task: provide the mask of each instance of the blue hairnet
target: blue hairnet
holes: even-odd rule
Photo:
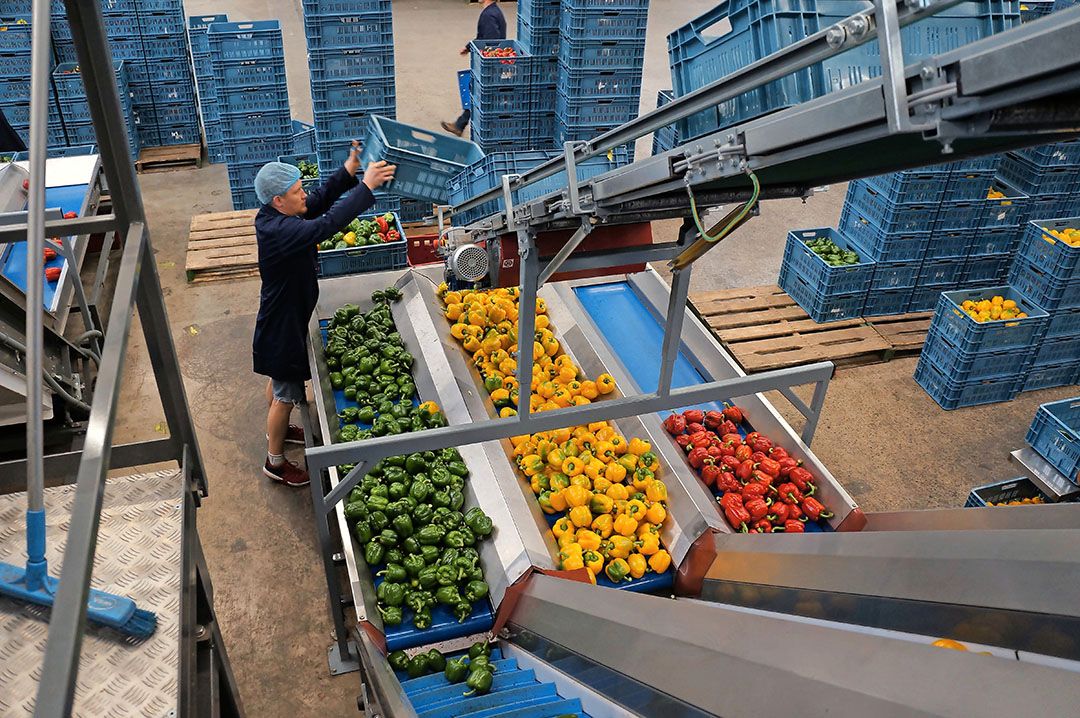
[[[260,169],[254,181],[254,187],[260,204],[269,204],[275,196],[283,195],[302,177],[299,168],[293,165],[280,162],[269,162]]]

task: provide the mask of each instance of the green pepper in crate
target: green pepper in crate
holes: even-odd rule
[[[390,653],[387,658],[388,662],[394,671],[405,671],[409,660],[408,656],[404,650],[398,650]]]
[[[386,626],[393,626],[400,625],[403,620],[403,613],[401,608],[391,606],[386,608],[380,607],[377,608],[382,616],[383,621]]]
[[[457,568],[451,565],[444,565],[438,567],[436,571],[436,577],[440,586],[453,586],[459,581],[459,573]]]
[[[426,590],[431,590],[435,589],[439,586],[437,570],[436,566],[427,566],[418,574],[417,579],[420,587]]]
[[[466,527],[463,527],[459,530],[461,534],[463,542],[466,547],[475,545],[477,540],[475,535],[472,530]]]
[[[436,508],[440,508],[444,507],[448,509],[451,501],[449,492],[445,490],[439,490],[434,493],[431,498],[433,504]]]
[[[457,511],[461,509],[464,503],[464,494],[458,489],[452,489],[450,493],[450,508],[455,511]]]
[[[418,611],[414,612],[413,619],[413,624],[416,629],[420,630],[424,630],[431,627],[432,623],[432,617],[430,611],[427,607]]]
[[[422,556],[415,554],[411,554],[406,557],[403,563],[403,567],[406,571],[411,579],[418,577],[420,572],[425,568],[425,562]]]
[[[477,537],[486,537],[492,533],[493,527],[491,519],[478,507],[474,507],[465,514],[465,521],[468,528],[472,530]]]
[[[414,536],[409,536],[402,542],[401,547],[407,554],[420,556],[422,561],[421,550],[421,546]]]
[[[384,528],[380,533],[376,540],[388,549],[396,547],[400,539],[394,530],[389,528]]]
[[[357,415],[357,421],[361,423],[369,425],[373,423],[376,415],[374,409],[370,406],[365,406],[360,408]]]
[[[449,606],[454,606],[461,601],[461,596],[456,586],[450,585],[442,585],[436,592],[435,596],[438,603]]]
[[[355,520],[363,518],[367,515],[367,508],[366,503],[357,501],[348,503],[345,506],[344,512],[347,519]]]
[[[413,590],[408,593],[405,600],[405,605],[415,612],[430,608],[436,604],[434,597],[429,591],[423,590]]]
[[[433,508],[428,504],[420,504],[412,510],[412,517],[414,525],[422,527],[430,523],[433,518]]]
[[[423,545],[437,545],[441,543],[446,532],[441,526],[433,525],[428,525],[421,529],[417,534],[418,541]]]
[[[466,545],[464,533],[460,530],[455,529],[447,532],[444,538],[444,545],[451,548],[461,548]]]
[[[383,511],[375,510],[369,513],[368,519],[374,531],[381,531],[386,528],[389,524],[390,519]]]
[[[481,656],[489,657],[491,653],[491,646],[489,641],[480,642],[478,641],[471,645],[468,652],[468,656],[471,661]]]
[[[407,669],[407,673],[410,678],[418,678],[424,675],[428,669],[428,657],[426,653],[418,653],[410,659]]]
[[[369,567],[381,564],[385,553],[385,548],[377,541],[373,540],[367,544],[364,555],[364,559]]]
[[[438,561],[440,553],[440,548],[436,545],[421,545],[421,554],[424,558],[427,565],[432,566]]]
[[[447,663],[446,658],[436,649],[433,648],[428,651],[428,667],[433,672],[441,672],[445,670]]]
[[[465,680],[469,672],[469,665],[465,656],[448,660],[444,670],[444,674],[448,682],[453,684],[461,682]]]
[[[406,592],[406,588],[403,584],[397,583],[382,582],[379,587],[382,591],[382,597],[378,596],[379,591],[377,588],[377,595],[386,605],[394,607],[399,607],[403,604]]]
[[[389,498],[393,501],[397,501],[407,495],[407,489],[404,483],[400,482],[395,482],[390,484],[389,491]]]
[[[395,563],[399,564],[403,563],[405,556],[404,552],[395,547],[387,550],[384,559],[387,563]]]
[[[413,534],[414,528],[412,520],[408,514],[404,513],[394,518],[392,522],[393,528],[397,535],[403,537],[409,537]]]
[[[433,493],[434,489],[432,484],[425,474],[420,474],[415,477],[413,482],[409,490],[409,495],[419,502],[424,502]]]
[[[338,372],[331,372],[330,375],[330,382],[333,389],[338,390],[343,389],[344,385],[344,377],[342,373]]]
[[[409,577],[405,568],[401,565],[388,563],[385,569],[376,574],[378,576],[385,576],[385,581],[392,583],[403,583],[407,581]]]
[[[471,604],[487,596],[489,591],[488,585],[483,580],[472,580],[467,583],[464,596],[465,600]]]
[[[373,539],[373,532],[370,523],[364,519],[360,521],[357,521],[354,527],[354,534],[358,543],[365,545]]]
[[[385,512],[390,502],[389,502],[388,498],[379,492],[386,487],[377,487],[372,490],[372,494],[367,501],[367,508],[369,512]]]
[[[465,601],[460,601],[453,607],[453,612],[459,623],[463,623],[472,614],[472,605]]]

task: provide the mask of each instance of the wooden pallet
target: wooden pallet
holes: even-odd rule
[[[787,294],[774,285],[699,293],[690,297],[692,307],[746,371],[756,372],[828,360],[842,366],[883,362],[901,354],[920,350],[928,327],[930,314],[844,320],[822,324],[816,322]]]
[[[254,225],[254,219],[258,210],[238,211],[197,215],[192,218],[185,265],[188,281],[203,282],[252,277],[258,275],[258,253]]]
[[[138,173],[149,173],[169,171],[201,167],[202,149],[202,144],[187,144],[147,148],[142,150],[135,164]]]

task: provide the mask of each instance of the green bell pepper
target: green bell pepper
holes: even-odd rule
[[[385,626],[396,626],[401,624],[403,620],[403,613],[401,608],[392,606],[385,608],[379,605],[378,609],[382,617]]]
[[[402,542],[401,547],[404,551],[411,555],[421,555],[421,546],[414,536],[409,536]]]
[[[406,587],[400,583],[383,582],[380,586],[383,594],[381,600],[389,606],[400,607],[404,601],[406,591]]]
[[[393,669],[398,672],[406,670],[409,658],[404,650],[398,650],[390,653],[387,658],[388,662]]]
[[[450,492],[450,508],[456,511],[460,510],[464,503],[464,495],[459,489],[452,489]]]
[[[376,417],[374,409],[370,406],[365,406],[360,408],[357,415],[357,421],[361,423],[369,425],[373,423]]]
[[[440,459],[447,462],[458,462],[462,461],[461,455],[455,447],[449,447],[439,451],[438,454]]]
[[[403,455],[394,455],[396,456],[387,457],[385,460],[387,466],[391,466],[399,468],[404,468],[405,464],[406,457]]]
[[[469,672],[469,666],[465,656],[448,660],[444,671],[444,675],[449,683],[456,684],[465,680]],[[395,667],[395,670],[403,670],[404,668],[399,669]]]
[[[493,529],[492,520],[478,507],[474,507],[465,514],[465,522],[469,529],[473,531],[475,535],[482,538],[491,534]]]
[[[364,559],[369,567],[377,566],[382,563],[384,557],[385,549],[379,542],[373,540],[365,547]]]
[[[441,489],[448,487],[451,481],[451,474],[444,466],[437,466],[431,469],[430,475],[432,483],[436,488]]]
[[[453,612],[459,623],[463,623],[472,614],[472,607],[470,603],[462,601],[454,605]]]
[[[417,539],[423,545],[436,545],[440,543],[445,535],[445,531],[442,527],[435,525],[427,525],[417,533]]]
[[[466,585],[464,599],[470,604],[474,603],[488,595],[489,591],[488,585],[483,581],[469,581]]]
[[[468,656],[471,661],[481,656],[489,657],[491,653],[491,647],[489,642],[480,642],[478,641],[471,645],[468,651]]]
[[[454,529],[447,532],[443,540],[444,545],[453,548],[461,548],[465,546],[465,536],[461,530]]]
[[[420,453],[414,453],[407,456],[406,461],[405,468],[407,472],[414,476],[418,473],[425,471],[428,465]]]
[[[413,509],[412,516],[415,525],[420,526],[426,525],[431,522],[433,515],[433,510],[430,504],[422,504],[424,503],[418,505]]]
[[[436,507],[444,507],[449,508],[451,499],[450,498],[450,493],[444,490],[440,490],[433,493],[431,498],[432,504]]]
[[[350,502],[345,505],[344,512],[347,519],[357,520],[366,516],[367,514],[367,507],[365,502]]]
[[[422,473],[415,477],[408,494],[422,504],[434,491],[432,483]]]
[[[440,586],[452,586],[456,584],[459,579],[459,571],[453,566],[444,565],[439,567],[436,572],[436,577]]]
[[[405,568],[401,565],[388,563],[385,569],[376,574],[378,576],[385,576],[385,581],[392,583],[403,583],[407,581],[409,576]]]
[[[428,651],[428,663],[429,669],[433,672],[441,672],[445,670],[447,663],[446,658],[437,649],[433,648]]]
[[[428,670],[428,657],[426,653],[418,653],[410,659],[407,669],[407,673],[410,678],[418,678],[424,675]]]
[[[392,563],[402,564],[406,555],[398,548],[394,547],[387,550],[384,557],[385,562]]]
[[[402,498],[407,495],[408,491],[404,483],[399,482],[395,482],[390,485],[388,495],[391,500],[395,501]]]
[[[430,566],[434,564],[438,559],[441,549],[436,545],[421,545],[421,554],[425,560],[426,564]]]
[[[396,517],[392,520],[393,530],[401,537],[409,537],[413,534],[414,529],[412,520],[408,514],[403,514]]]
[[[380,531],[389,526],[390,519],[385,512],[376,510],[369,513],[368,520],[372,527],[373,531]]]
[[[472,546],[476,544],[477,538],[474,532],[467,527],[462,527],[460,530],[462,537],[465,546]]]
[[[420,571],[417,577],[418,583],[421,588],[425,590],[432,590],[438,588],[437,567],[429,565]]]
[[[462,601],[459,591],[456,586],[450,585],[448,586],[444,585],[437,589],[435,596],[438,603],[449,606],[453,606]]]
[[[413,624],[416,629],[423,630],[430,628],[432,624],[432,618],[430,610],[431,609],[425,608],[418,611],[414,612],[413,619]]]
[[[459,461],[451,461],[447,464],[447,468],[451,474],[464,478],[468,478],[469,474],[467,466],[462,461],[458,460]]]
[[[388,549],[395,547],[399,542],[399,538],[396,532],[392,529],[388,528],[384,528],[376,538],[378,542]]]
[[[482,667],[471,667],[471,670],[466,680],[466,685],[470,690],[466,691],[463,695],[467,696],[476,695],[484,695],[490,692],[493,680],[493,673]]]
[[[354,527],[354,534],[358,543],[365,545],[372,540],[374,534],[369,521],[365,520],[357,521]]]
[[[329,377],[332,388],[336,390],[342,389],[344,386],[344,377],[342,373],[338,372],[331,372]]]
[[[372,494],[367,501],[367,510],[372,513],[378,511],[386,513],[385,512],[390,502],[387,497],[381,494],[381,490],[386,487],[377,487],[372,490]]]

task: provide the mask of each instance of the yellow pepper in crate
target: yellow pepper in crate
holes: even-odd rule
[[[655,573],[664,573],[671,566],[671,558],[669,553],[665,550],[660,550],[651,556],[648,561],[649,566]]]
[[[638,467],[643,467],[654,473],[660,470],[660,464],[658,456],[654,453],[650,451],[647,451],[639,455]]]
[[[580,552],[575,554],[567,555],[561,560],[561,569],[569,571],[584,568],[584,563],[583,556]]]
[[[569,472],[563,471],[562,468],[565,458],[563,452],[559,449],[554,449],[547,452],[546,459],[547,464],[556,470],[569,475]]]
[[[538,502],[543,512],[547,514],[554,514],[560,511],[551,504],[551,497],[554,495],[549,491],[542,491],[538,497]]]
[[[601,461],[597,459],[591,459],[585,467],[584,474],[595,484],[597,480],[601,478],[605,468],[605,464]]]
[[[618,483],[613,483],[605,492],[607,496],[615,501],[623,500],[627,500],[629,496],[629,492],[626,486]]]
[[[521,469],[526,476],[530,477],[543,471],[544,469],[544,464],[540,457],[534,454],[524,456],[521,461]]]
[[[645,520],[650,523],[656,525],[662,524],[666,518],[667,514],[666,510],[662,504],[657,502],[649,506],[645,515]]]
[[[593,514],[597,515],[608,514],[613,510],[614,504],[614,500],[607,496],[599,493],[594,493],[590,502],[589,507]]]
[[[611,536],[614,531],[613,522],[613,518],[610,514],[606,514],[596,517],[591,525],[591,529],[605,539]]]
[[[635,579],[640,578],[644,575],[647,569],[647,561],[645,557],[639,553],[636,553],[631,555],[626,559],[629,569],[630,576]]]
[[[638,438],[631,438],[628,445],[628,453],[633,454],[640,457],[651,451],[651,443]],[[655,471],[657,469],[651,469]]]
[[[569,476],[572,479],[583,474],[584,470],[584,464],[578,457],[567,457],[562,462],[562,472]]]
[[[579,486],[585,489],[591,493],[592,487],[592,482],[583,473],[570,478],[570,484],[573,486]]]
[[[646,468],[640,466],[633,472],[631,484],[636,491],[644,491],[654,480],[654,475],[652,471]]]
[[[599,550],[602,544],[602,540],[601,536],[590,529],[582,528],[577,530],[576,535],[577,542],[586,550]]]
[[[583,561],[585,566],[594,576],[599,573],[603,568],[604,560],[601,554],[594,550],[586,550],[582,555]]]
[[[552,491],[560,491],[570,486],[570,479],[564,474],[557,472],[549,475],[548,480],[550,487]]]
[[[611,536],[606,548],[608,556],[614,558],[625,558],[629,556],[634,547],[633,541],[627,537],[618,534]]]
[[[593,491],[597,493],[606,494],[608,488],[613,485],[609,480],[601,476],[593,480]]]
[[[668,493],[665,484],[659,480],[655,480],[646,488],[646,498],[651,502],[655,503],[668,500]]]
[[[573,532],[574,528],[567,517],[562,517],[556,521],[552,528],[553,535],[557,538],[568,532]]]
[[[624,514],[615,518],[614,523],[614,528],[615,532],[626,537],[634,536],[638,526],[638,521]]]
[[[625,467],[618,463],[611,463],[606,467],[604,477],[614,484],[618,484],[625,480],[627,472],[626,467]]]
[[[640,536],[638,543],[638,552],[645,556],[650,556],[656,553],[660,550],[659,541],[659,535],[652,533],[646,533]]]
[[[606,576],[614,583],[619,583],[626,579],[630,573],[630,567],[626,560],[622,558],[616,558],[608,563],[605,569]]]
[[[640,500],[635,499],[628,501],[626,508],[626,514],[636,521],[640,521],[644,519],[647,511],[646,505]]]
[[[587,506],[582,505],[570,509],[569,513],[569,517],[572,523],[578,527],[590,527],[593,519],[592,514]]]
[[[655,535],[659,540],[660,530],[658,525],[645,521],[640,523],[637,531],[637,535],[639,539],[643,538],[646,535],[650,534]]]
[[[565,495],[562,491],[548,491],[548,503],[553,508],[556,513],[564,511],[568,508]]]
[[[566,532],[559,536],[557,540],[557,544],[560,549],[573,544],[576,543],[576,536],[574,532]]]
[[[566,499],[567,505],[573,508],[584,507],[589,503],[591,496],[588,490],[581,486],[576,485],[572,485],[562,491]]]

